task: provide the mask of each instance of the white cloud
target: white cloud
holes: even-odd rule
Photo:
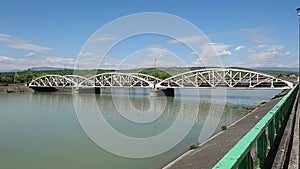
[[[37,45],[31,44],[24,42],[15,42],[10,44],[4,45],[7,47],[18,49],[26,50],[30,51],[41,52],[45,52],[53,49],[51,49],[51,48],[39,46]]]
[[[227,56],[231,55],[231,53],[228,49],[233,45],[230,44],[213,44],[213,46],[215,49],[215,51],[219,54],[217,55],[223,56]]]
[[[104,57],[101,57],[97,54],[96,53],[83,51],[83,52],[80,53],[79,56],[76,61],[77,67],[79,64],[81,70],[82,69],[86,69],[97,68],[97,67],[99,63],[103,58]]]
[[[241,45],[237,46],[234,50],[235,52],[236,50],[236,52],[246,48],[244,45]]]
[[[172,52],[166,49],[158,47],[150,47],[146,49],[148,52],[148,54],[147,55],[152,57],[155,58],[162,58],[168,55],[171,55],[172,53]]]
[[[12,62],[16,60],[17,59],[5,56],[0,56],[0,63],[3,62],[1,63],[8,62]]]
[[[75,62],[73,58],[67,58],[53,57],[49,57],[45,59],[33,59],[15,58],[7,56],[0,56],[0,66],[1,70],[23,69],[27,69],[31,67],[39,67],[43,66],[52,67],[57,67],[64,68],[62,67],[74,68],[74,64]]]
[[[186,66],[187,64],[180,57],[173,53],[169,50],[165,48],[162,48],[157,45],[152,45],[148,47],[141,50],[136,51],[125,57],[124,57],[118,65],[118,69],[127,69],[140,68],[144,68],[155,67],[155,65],[158,67],[163,67],[182,66]]]
[[[200,51],[196,51],[192,52],[192,54],[196,54],[200,56],[200,57],[204,57],[219,56],[227,56],[231,55],[231,53],[228,49],[233,45],[229,44],[223,44],[211,43],[207,44],[201,46]]]
[[[12,40],[16,38],[16,37],[6,34],[0,34],[0,42],[11,42]]]
[[[99,55],[93,52],[83,52],[85,51],[82,52],[79,54],[80,58],[94,58],[99,56]]]
[[[284,47],[285,46],[279,45],[275,45],[271,46],[265,45],[260,45],[248,52],[252,53],[249,58],[253,60],[258,60],[262,61],[263,60],[271,59],[287,56],[291,53],[288,51],[283,51]]]
[[[232,53],[231,52],[227,50],[224,50],[218,54],[221,56],[230,56]]]
[[[92,52],[82,52],[81,51],[80,56],[76,61],[77,67],[79,64],[80,69],[97,69],[95,68],[104,69],[116,69],[120,68],[121,64],[122,64],[122,67],[129,66],[127,67],[132,67],[132,65],[127,65],[129,64],[122,63],[124,61],[120,58],[110,56],[106,56],[104,57],[99,55],[99,54]]]
[[[186,63],[184,63],[179,56],[178,56],[171,51],[165,48],[162,48],[158,46],[156,47],[150,46],[150,47],[140,51],[139,52],[134,54],[136,56],[132,57],[137,59],[134,60],[139,60],[139,63],[135,63],[135,65],[141,68],[146,67],[154,67],[156,63],[157,68],[158,67],[164,67],[181,66],[185,66]]]
[[[255,48],[260,49],[268,47],[265,45],[259,45]]]
[[[67,63],[70,64],[74,64],[74,59],[72,58],[67,58],[53,57],[48,57],[47,59],[46,57],[46,62],[49,62],[50,64],[53,63],[60,65]]]
[[[202,35],[194,35],[196,36],[191,36],[181,37],[178,39],[172,39],[167,42],[169,43],[193,43],[200,42],[204,42],[208,41],[206,36]]]
[[[36,54],[35,52],[29,52],[31,53],[27,53],[25,56],[29,57],[33,57],[37,55]]]
[[[252,48],[248,51],[250,55],[242,61],[232,63],[228,66],[234,66],[255,67],[290,67],[292,66],[297,67],[298,62],[292,63],[294,62],[289,62],[290,58],[289,57],[291,53],[289,52],[291,51],[285,51],[285,47],[282,45],[259,45],[253,48]]]
[[[232,54],[229,50],[229,48],[233,45],[229,44],[224,44],[212,43],[208,43],[206,44],[201,46],[200,50],[195,52],[192,52],[192,54],[196,54],[198,57],[198,59],[193,62],[192,65],[201,66],[221,66],[220,63],[220,59],[219,57],[232,55]]]
[[[45,47],[37,45],[30,43],[30,41],[22,39],[18,37],[6,34],[0,34],[0,42],[3,42],[5,47],[7,47],[17,49],[26,50],[36,52],[44,52],[52,50],[54,50],[48,47]]]

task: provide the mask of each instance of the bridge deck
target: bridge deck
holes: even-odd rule
[[[169,164],[163,169],[183,169],[181,168],[197,169],[201,168],[202,169],[211,168],[231,149],[250,129],[254,127],[254,126],[267,112],[273,108],[278,101],[282,98],[283,94],[282,94],[256,109],[235,123],[228,127],[226,131],[218,134],[207,141],[203,143],[196,149],[188,152],[188,153]]]

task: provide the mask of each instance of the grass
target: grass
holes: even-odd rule
[[[198,145],[191,145],[189,149],[192,150],[198,148]]]
[[[264,101],[259,104],[262,105],[268,102]]]
[[[221,129],[222,131],[227,130],[227,126],[223,125],[222,127],[221,125]]]

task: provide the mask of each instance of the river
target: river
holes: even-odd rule
[[[30,94],[22,93],[0,94],[0,169],[7,169],[121,169],[155,169],[160,168],[189,149],[190,145],[196,144],[206,138],[207,133],[201,132],[209,118],[218,122],[212,127],[207,127],[212,131],[206,130],[214,134],[220,131],[222,126],[227,126],[234,122],[248,113],[262,102],[268,101],[281,90],[226,90],[226,101],[221,113],[212,113],[220,104],[216,102],[212,103],[211,90],[188,90],[176,92],[176,98],[154,97],[149,97],[149,91],[145,89],[129,90],[124,90],[103,90],[101,95],[83,94],[73,95],[69,93],[36,93]],[[181,112],[187,113],[189,117],[197,116],[190,121],[186,119],[177,124],[181,126],[175,136],[160,142],[153,146],[151,142],[144,146],[138,144],[134,147],[128,147],[130,144],[121,139],[113,139],[110,146],[115,146],[116,150],[100,146],[96,139],[90,138],[92,134],[87,132],[89,124],[85,117],[93,114],[98,115],[96,111],[101,112],[102,116],[113,129],[131,138],[150,138],[171,129]],[[96,128],[101,140],[109,140],[110,138],[105,128]],[[190,122],[194,123],[186,136],[181,132]],[[179,134],[184,138],[177,143],[173,143]],[[216,96],[216,100],[225,98]],[[169,145],[171,149],[163,149]],[[118,151],[119,147],[124,150]],[[202,139],[198,136],[202,134]]]

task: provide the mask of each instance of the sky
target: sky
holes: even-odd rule
[[[99,1],[85,0],[69,1],[53,0],[49,1],[31,0],[2,0],[0,4],[0,71],[19,69],[25,69],[42,66],[71,68],[78,67],[86,69],[95,67],[95,62],[97,68],[129,68],[162,66],[160,67],[177,66],[214,66],[204,62],[208,59],[215,60],[215,54],[219,59],[218,64],[227,67],[231,66],[246,67],[299,67],[298,43],[299,29],[299,19],[295,8],[300,7],[300,3],[295,0],[284,1],[280,0],[230,0],[226,1],[194,0],[183,1],[175,0],[121,0]],[[101,30],[106,26],[127,16],[147,12],[156,12],[177,17],[194,26],[203,34],[183,34],[191,30],[183,30],[175,37],[158,34],[145,34],[130,36],[113,45],[105,55],[91,49],[89,45],[94,45],[94,49],[103,47],[110,41],[118,39],[116,34],[101,34]],[[140,25],[152,24],[152,20],[142,19],[132,24],[126,24],[118,28],[122,31],[128,31],[133,30]],[[158,25],[163,28],[167,28],[171,21],[165,21]],[[196,46],[192,51],[188,45]],[[174,29],[179,30],[175,24]],[[171,32],[174,28],[168,28]]]

